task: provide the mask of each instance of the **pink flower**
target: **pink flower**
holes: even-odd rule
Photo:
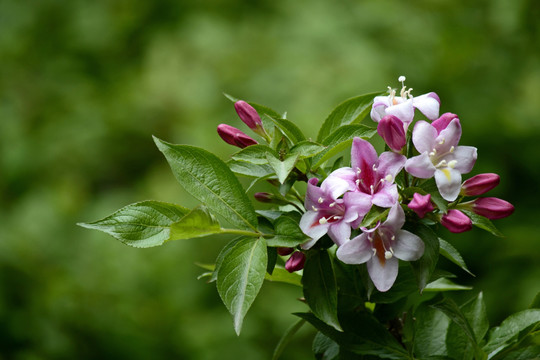
[[[479,174],[465,181],[462,185],[461,190],[461,194],[467,196],[474,196],[481,195],[489,191],[494,188],[499,184],[500,180],[499,175],[492,173],[485,173],[483,174]]]
[[[466,216],[463,212],[455,209],[452,209],[442,216],[440,221],[442,225],[446,227],[450,231],[454,233],[459,233],[471,230],[472,228],[472,222],[470,218]]]
[[[308,180],[305,202],[306,213],[304,213],[300,221],[299,225],[302,231],[312,239],[302,245],[302,249],[309,249],[323,236],[328,233],[330,237],[336,244],[341,245],[350,239],[351,229],[351,223],[361,219],[369,210],[371,206],[369,199],[361,199],[354,203],[349,202],[339,197],[347,191],[347,184],[344,180],[327,178],[321,185],[321,187],[317,187],[318,178],[312,178]]]
[[[412,210],[422,219],[425,215],[425,214],[430,212],[435,209],[431,203],[431,194],[423,195],[418,193],[413,193],[413,200],[407,206]]]
[[[504,200],[494,197],[485,197],[483,198],[478,198],[472,201],[472,211],[477,214],[493,220],[503,218],[511,215],[514,211],[514,206],[510,203]]]
[[[236,146],[240,148],[244,148],[251,145],[258,144],[258,142],[247,135],[238,129],[226,124],[221,124],[217,126],[217,131],[220,137],[226,142],[231,145]]]
[[[345,183],[347,190],[352,191],[345,194],[344,200],[351,203],[369,201],[370,204],[388,208],[393,206],[397,202],[398,198],[397,186],[394,183],[395,177],[403,167],[407,157],[396,153],[385,152],[378,156],[373,146],[367,141],[357,137],[353,141],[351,152],[351,167],[338,169],[329,175],[326,181],[337,184],[341,184]]]
[[[414,234],[402,229],[405,219],[404,211],[399,204],[395,204],[391,209],[385,222],[377,224],[375,228],[371,229],[362,228],[363,233],[355,238],[339,247],[336,253],[337,257],[346,264],[361,264],[367,262],[367,266],[368,272],[375,286],[379,291],[384,292],[390,289],[398,275],[399,259],[406,261],[412,261],[420,258],[424,252],[424,243],[418,236]]]
[[[286,262],[285,265],[285,269],[290,273],[300,270],[304,268],[305,260],[306,258],[304,253],[296,250]]]
[[[415,126],[413,130],[412,139],[413,143],[420,154],[407,160],[405,167],[406,171],[415,177],[428,179],[434,176],[439,191],[443,198],[448,201],[453,201],[459,196],[461,185],[461,174],[470,172],[476,161],[477,157],[477,148],[468,146],[458,146],[459,140],[461,136],[461,127],[458,117],[453,117],[448,123],[446,118],[437,120],[430,124],[424,121],[419,121]]]
[[[234,106],[237,113],[241,120],[251,129],[258,134],[263,135],[264,131],[262,125],[261,119],[259,115],[255,109],[250,105],[246,102],[242,100],[235,102]]]
[[[386,143],[393,151],[398,152],[405,146],[407,141],[406,136],[406,129],[403,122],[396,117],[392,115],[385,115],[379,122],[377,127],[377,131],[380,136],[384,139]]]

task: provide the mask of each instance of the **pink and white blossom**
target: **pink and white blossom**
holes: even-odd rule
[[[461,187],[461,175],[471,171],[477,159],[477,148],[468,146],[458,146],[461,135],[461,127],[458,117],[453,117],[449,122],[445,115],[431,124],[424,121],[420,121],[415,125],[412,135],[412,140],[415,147],[420,154],[407,160],[405,167],[406,171],[415,177],[427,179],[434,176],[439,191],[443,198],[448,201],[453,201],[458,197]]]
[[[395,204],[390,210],[386,221],[382,223],[378,223],[374,228],[370,229],[362,228],[363,233],[339,247],[336,254],[339,259],[345,263],[350,264],[358,264],[367,263],[368,272],[375,286],[379,291],[384,292],[390,289],[396,280],[398,273],[399,263],[398,259],[406,261],[412,261],[417,260],[424,254],[424,243],[418,236],[408,231],[402,229],[405,222],[405,215],[403,210],[399,204]]]

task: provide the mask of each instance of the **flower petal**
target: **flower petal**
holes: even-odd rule
[[[381,189],[372,196],[372,203],[375,205],[386,208],[392,207],[397,202],[399,197],[396,184],[391,185],[385,184]]]
[[[405,156],[396,153],[390,152],[383,152],[379,158],[378,174],[382,178],[386,177],[386,175],[392,175],[392,182],[396,175],[400,172],[404,165],[407,160]]]
[[[458,146],[451,155],[450,159],[458,161],[457,162],[454,168],[462,174],[469,173],[472,169],[477,159],[477,150],[475,147],[467,146]]]
[[[359,168],[364,171],[363,167],[371,167],[378,162],[378,156],[376,151],[374,147],[369,142],[358,137],[354,137],[351,152],[351,162],[352,168],[355,172]]]
[[[412,140],[415,147],[419,153],[427,152],[428,153],[434,149],[436,144],[435,140],[438,134],[436,129],[430,124],[425,121],[418,121],[415,126],[413,130],[412,136]]]
[[[461,188],[461,175],[459,171],[449,167],[444,168],[435,170],[435,178],[438,189],[441,195],[445,200],[450,201],[454,201],[458,196],[460,192]]]
[[[410,174],[416,177],[426,179],[433,177],[436,169],[428,155],[427,152],[425,152],[419,155],[408,159],[405,164],[405,170]]]
[[[349,168],[344,168],[350,170],[346,170],[342,171],[343,176],[335,176],[329,177],[322,182],[321,188],[324,193],[328,195],[333,199],[337,199],[346,192],[351,189],[351,179],[354,184],[354,172]]]
[[[386,108],[386,115],[394,115],[407,125],[411,123],[414,117],[414,108],[412,100],[410,99],[396,105],[390,106]]]
[[[351,234],[351,228],[349,224],[342,220],[341,221],[331,224],[328,230],[328,234],[335,244],[341,246],[348,242],[349,242]]]
[[[439,117],[440,100],[437,94],[432,92],[426,94],[418,96],[413,98],[413,103],[415,108],[416,108],[425,115],[428,119],[433,121]]]
[[[367,194],[360,192],[348,192],[343,196],[344,203],[346,208],[344,216],[344,221],[349,223],[363,217],[371,209],[372,205],[371,196]]]
[[[392,233],[395,233],[402,228],[405,222],[405,214],[401,206],[397,202],[390,210],[387,217],[386,221],[381,225],[385,227],[389,227],[392,229]]]
[[[339,247],[336,253],[337,257],[343,262],[349,264],[361,264],[371,259],[373,254],[371,244],[367,238],[367,234],[362,234],[349,241]]]
[[[397,277],[398,273],[399,263],[398,259],[394,257],[387,259],[383,263],[374,255],[369,262],[368,260],[367,266],[368,272],[376,288],[381,292],[387,291],[391,288],[395,281]]]
[[[370,115],[373,121],[378,122],[386,115],[386,108],[391,105],[390,103],[389,96],[376,96],[373,101],[373,105],[371,110]]]
[[[340,168],[336,170],[329,174],[329,176],[325,179],[324,183],[330,183],[324,186],[329,186],[331,190],[337,191],[332,184],[333,179],[336,178],[346,181],[348,185],[348,190],[352,191],[356,189],[356,184],[355,182],[357,178],[357,174],[352,168],[348,167],[343,167],[345,168]],[[341,185],[338,180],[335,185],[338,189]]]
[[[318,212],[312,211],[308,211],[303,214],[302,218],[300,219],[299,226],[302,231],[313,240],[313,243],[309,242],[310,243],[309,247],[305,247],[305,249],[309,249],[315,242],[327,233],[330,225],[329,223],[321,224],[319,223],[320,215]]]
[[[458,118],[456,118],[451,121],[446,128],[441,131],[435,140],[437,150],[441,153],[445,153],[449,151],[452,146],[456,147],[458,145],[462,132],[461,126]]]
[[[425,245],[421,238],[414,234],[408,231],[404,230],[400,230],[395,234],[396,238],[392,244],[392,248],[394,252],[394,256],[401,260],[410,261],[418,260],[423,254]]]

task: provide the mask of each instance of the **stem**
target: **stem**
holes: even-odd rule
[[[254,232],[245,230],[235,229],[227,229],[221,228],[221,232],[224,233],[226,233],[240,235],[252,237],[259,237],[267,235],[259,232]]]

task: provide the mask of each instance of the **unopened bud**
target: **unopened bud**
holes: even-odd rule
[[[379,135],[383,138],[386,143],[393,151],[398,152],[405,146],[407,141],[404,127],[404,123],[400,119],[393,115],[385,115],[379,122],[377,127],[377,131]]]
[[[472,222],[470,218],[462,212],[455,209],[450,209],[446,214],[442,216],[440,222],[444,226],[450,231],[454,233],[459,233],[471,230],[472,228]]]
[[[510,203],[504,200],[497,198],[493,197],[477,198],[472,203],[472,211],[477,214],[485,217],[492,220],[506,217],[510,215],[514,212],[514,206]]]
[[[292,254],[295,250],[294,248],[288,247],[278,247],[277,249],[277,253],[281,256],[286,256]]]
[[[242,148],[252,145],[258,144],[257,141],[247,135],[238,129],[226,124],[220,124],[217,128],[217,132],[222,139],[229,144],[235,146]]]
[[[305,260],[306,258],[303,252],[297,251],[296,250],[286,262],[285,265],[285,269],[289,272],[291,273],[300,270],[304,268]]]
[[[430,212],[435,209],[431,203],[431,194],[423,195],[417,193],[413,193],[413,200],[407,205],[412,210],[422,219],[425,215],[425,214]]]
[[[259,192],[254,194],[254,198],[258,201],[264,203],[272,203],[282,205],[286,205],[291,203],[282,197],[278,196],[277,196],[273,194],[265,192]]]
[[[240,118],[249,128],[258,133],[263,131],[261,119],[259,115],[255,109],[250,105],[246,102],[242,100],[235,102],[234,106],[237,113]]]
[[[461,194],[467,196],[475,196],[483,194],[489,191],[494,188],[499,184],[500,180],[499,175],[492,173],[486,173],[482,174],[479,174],[465,181],[462,185]]]

